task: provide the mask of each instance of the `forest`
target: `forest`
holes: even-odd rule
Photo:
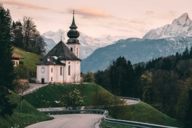
[[[150,104],[156,108],[172,117],[176,118],[182,122],[184,122],[186,127],[192,126],[192,121],[191,123],[192,117],[192,47],[191,49],[187,49],[182,53],[177,53],[174,55],[166,57],[161,57],[150,61],[146,63],[133,64],[128,60],[123,57],[117,58],[107,69],[103,71],[99,71],[94,74],[93,73],[89,73],[84,76],[87,81],[94,81],[118,96],[133,97],[139,98],[145,102]]]

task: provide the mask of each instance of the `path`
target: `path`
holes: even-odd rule
[[[24,93],[20,95],[26,95],[33,92],[34,91],[39,89],[43,87],[49,85],[47,84],[42,84],[30,83],[29,86],[30,86],[27,90],[23,92]]]
[[[98,122],[102,119],[103,115],[93,114],[67,114],[65,115],[56,115],[52,116],[55,118],[53,120],[47,121],[42,122],[31,125],[25,128],[95,128],[96,125],[97,127]]]

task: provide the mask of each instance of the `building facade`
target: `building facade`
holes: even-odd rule
[[[75,23],[74,12],[73,14],[73,18],[72,23],[68,32],[67,35],[69,38],[66,44],[62,41],[61,41],[51,50],[49,52],[41,61],[40,64],[37,65],[37,82],[40,83],[79,83],[81,80],[80,72],[81,74],[80,66],[81,60],[79,59],[80,53],[80,44],[78,38],[80,34],[79,33],[77,30],[77,27]]]

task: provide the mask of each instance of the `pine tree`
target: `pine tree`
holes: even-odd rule
[[[10,32],[11,22],[11,17],[9,11],[10,10],[5,10],[1,4],[0,6],[0,113],[1,115],[10,114],[12,113],[12,107],[14,107],[10,104],[8,99],[7,98],[8,93],[9,95],[9,90],[13,90],[14,88],[13,83],[15,75],[14,74],[14,70],[12,60],[11,61],[12,55],[12,47],[10,38],[11,38]]]

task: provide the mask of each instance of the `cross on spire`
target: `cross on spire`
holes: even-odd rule
[[[72,23],[70,27],[70,29],[77,29],[77,27],[75,23],[75,10],[73,10],[73,16]]]

